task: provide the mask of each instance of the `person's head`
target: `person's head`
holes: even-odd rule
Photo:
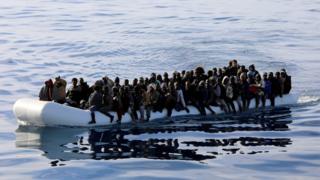
[[[172,74],[172,78],[175,80],[177,76],[177,71],[174,71]]]
[[[105,76],[101,79],[105,82],[109,79],[107,76]]]
[[[181,78],[182,77],[180,72],[176,72],[176,76],[177,78]]]
[[[232,61],[232,65],[233,67],[237,67],[238,65],[238,63],[236,59],[233,59]]]
[[[148,77],[147,76],[144,80],[145,85],[146,84],[149,84],[150,82]]]
[[[120,84],[120,78],[118,77],[116,77],[114,82],[116,83],[114,84]]]
[[[260,82],[261,81],[261,77],[260,74],[256,74],[255,79],[256,82]]]
[[[241,65],[240,68],[241,71],[244,72],[246,70],[245,65]]]
[[[280,72],[277,71],[275,74],[276,79],[277,78],[280,78]]]
[[[166,72],[164,72],[163,77],[166,79],[168,79],[168,73]]]
[[[190,71],[186,71],[184,75],[184,78],[190,78],[191,76]]]
[[[287,76],[287,75],[285,71],[282,71],[281,70],[280,75],[282,78],[286,78]]]
[[[233,63],[233,60],[230,60],[228,64],[228,67],[232,67]]]
[[[102,87],[104,85],[103,80],[97,80],[94,85],[97,86],[101,86]]]
[[[63,84],[61,80],[60,76],[56,76],[58,77],[55,77],[55,84],[58,88],[59,87],[63,86]]]
[[[179,73],[176,78],[175,81],[180,83],[182,80],[181,74],[180,76],[179,74],[181,73]]]
[[[212,70],[208,70],[207,74],[209,78],[210,77],[213,76],[213,71]]]
[[[127,86],[129,85],[129,80],[127,79],[124,80],[124,85]]]
[[[218,74],[217,73],[217,68],[213,68],[212,70],[214,75]]]
[[[268,77],[268,79],[272,79],[274,76],[273,77],[273,72],[269,72]]]
[[[50,85],[50,83],[48,79],[46,82],[45,80],[45,85],[48,86]]]
[[[156,76],[151,76],[149,80],[151,84],[152,83],[155,83],[156,81]]]
[[[153,74],[152,72],[150,78],[152,78],[156,79],[156,73],[153,72]]]
[[[77,78],[72,78],[72,82],[73,86],[76,86],[78,82]]]
[[[191,70],[190,72],[190,76],[193,77],[195,73],[194,74],[194,70]]]
[[[162,82],[162,78],[161,74],[158,74],[156,79],[158,80],[156,81]]]
[[[135,78],[133,80],[133,86],[136,86],[138,84],[138,80],[139,79]]]
[[[84,83],[84,79],[82,78],[83,77],[79,78],[79,83],[82,84]]]
[[[204,74],[205,72],[204,68],[200,66],[198,66],[195,70],[195,72],[196,76],[200,76]]]
[[[264,81],[265,80],[269,77],[268,76],[267,72],[264,72],[263,77]]]
[[[184,76],[186,72],[185,70],[182,70],[181,73],[182,76]]]
[[[226,73],[227,68],[225,65],[222,69],[224,73],[225,71]]]
[[[253,65],[252,63],[249,67],[250,72],[251,71],[254,71],[255,69],[254,63]]]

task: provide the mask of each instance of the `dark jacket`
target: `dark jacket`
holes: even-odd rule
[[[68,97],[73,101],[77,102],[79,105],[79,103],[81,99],[81,87],[79,86],[73,87],[73,86],[69,88],[67,93],[67,97]]]
[[[199,86],[197,89],[197,93],[198,101],[202,103],[203,103],[207,102],[208,98],[208,91],[206,87],[204,86]]]
[[[281,86],[280,82],[277,78],[273,78],[269,81],[271,81],[272,89],[272,95],[275,96],[280,96],[278,95],[282,96],[281,91]]]
[[[80,85],[81,90],[80,94],[81,98],[80,96],[81,100],[82,100],[82,99],[87,101],[90,95],[90,88],[86,82],[85,82],[81,84]]]
[[[102,107],[102,103],[103,97],[101,93],[97,91],[94,91],[89,97],[88,103],[89,101],[89,107],[96,106],[97,108]]]

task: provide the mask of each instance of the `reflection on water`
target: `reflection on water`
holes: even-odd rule
[[[277,137],[277,134],[264,138],[262,133],[258,133],[267,131],[271,133],[278,131],[290,131],[289,127],[291,115],[290,108],[284,107],[256,112],[256,110],[239,115],[220,115],[209,117],[178,118],[171,122],[165,122],[159,121],[135,126],[127,125],[117,126],[95,129],[86,129],[51,127],[19,127],[16,132],[17,137],[16,146],[22,148],[32,148],[42,150],[44,156],[53,161],[51,162],[51,166],[64,165],[61,161],[65,161],[83,159],[91,159],[102,160],[132,158],[137,158],[202,161],[215,158],[222,155],[267,153],[274,150],[285,151],[287,146],[293,143],[290,138]],[[233,133],[240,133],[240,135],[233,135]]]

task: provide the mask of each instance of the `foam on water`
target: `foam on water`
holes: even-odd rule
[[[306,103],[319,102],[320,98],[319,96],[300,96],[298,100],[298,103]]]

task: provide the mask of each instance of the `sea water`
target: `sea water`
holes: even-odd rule
[[[26,1],[13,0],[0,3],[0,179],[85,179],[89,178],[114,179],[227,179],[231,178],[242,179],[286,178],[317,179],[320,175],[320,82],[319,78],[320,58],[320,1],[314,0],[244,0],[240,1],[204,0],[138,0],[134,1],[114,0],[105,1],[101,0],[34,0]],[[59,76],[67,79],[69,85],[72,77],[82,77],[90,84],[106,75],[111,78],[120,77],[122,82],[126,77],[131,80],[135,77],[146,76],[153,72],[158,73],[190,70],[202,65],[205,69],[226,66],[229,59],[237,59],[239,63],[247,66],[254,63],[260,72],[276,71],[284,67],[292,77],[293,86],[292,93],[300,94],[299,102],[289,106],[250,112],[239,115],[222,115],[209,118],[194,117],[177,119],[175,122],[165,121],[134,126],[91,129],[52,127],[19,127],[12,111],[12,105],[17,99],[25,97],[37,98],[38,93],[45,80]]]

